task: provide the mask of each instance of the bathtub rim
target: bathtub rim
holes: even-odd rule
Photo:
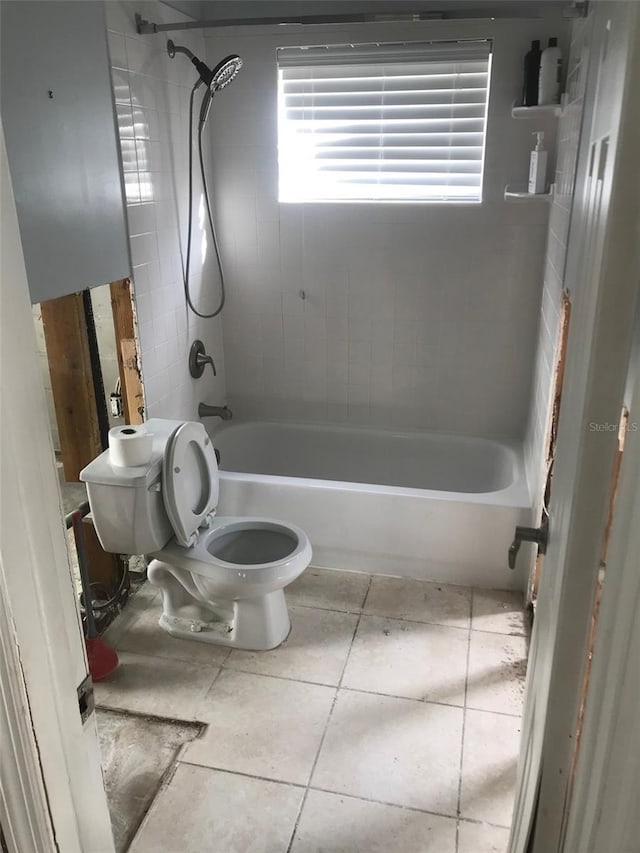
[[[353,433],[384,433],[402,436],[431,436],[444,439],[456,439],[497,446],[511,455],[514,468],[514,476],[512,482],[502,489],[485,492],[459,492],[337,480],[230,471],[219,469],[220,481],[230,480],[287,486],[301,485],[314,490],[338,489],[344,491],[367,494],[383,494],[392,496],[420,498],[427,500],[442,500],[450,502],[514,507],[521,509],[532,509],[532,499],[524,462],[523,443],[512,439],[489,438],[423,430],[364,426],[360,427],[352,424],[314,423],[266,420],[244,420],[233,423],[222,423],[209,430],[212,440],[221,433],[253,426],[285,426],[310,429],[327,429]]]

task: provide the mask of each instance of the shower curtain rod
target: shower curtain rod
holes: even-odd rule
[[[157,23],[144,19],[139,13],[135,13],[136,30],[138,34],[153,34],[162,32],[193,29],[258,26],[317,25],[363,23],[394,23],[421,22],[435,20],[511,18],[531,17],[531,14],[523,15],[499,14],[499,8],[494,5],[478,8],[473,10],[467,9],[432,11],[418,11],[414,9],[392,10],[388,13],[356,14],[302,15],[256,18],[236,18],[168,23]],[[581,2],[574,0],[561,10],[564,18],[585,17],[587,10],[588,0]]]

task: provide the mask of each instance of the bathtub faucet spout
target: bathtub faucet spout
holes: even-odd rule
[[[198,407],[198,414],[199,418],[210,417],[217,416],[224,420],[230,420],[232,417],[232,411],[225,405],[224,407],[216,406],[212,406],[201,402]]]

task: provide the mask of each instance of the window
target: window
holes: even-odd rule
[[[491,41],[412,43],[283,48],[277,51],[278,77],[279,197],[281,202],[338,201],[382,201],[481,202],[482,180],[491,54]]]

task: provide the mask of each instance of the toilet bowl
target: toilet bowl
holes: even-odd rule
[[[148,580],[162,591],[163,609],[159,625],[174,637],[246,649],[265,650],[279,645],[289,634],[290,622],[283,588],[297,578],[311,562],[312,550],[304,530],[275,519],[244,517],[219,517],[215,514],[219,488],[217,464],[212,444],[201,423],[151,419],[145,426],[153,436],[152,458],[148,465],[122,469],[112,465],[107,450],[80,473],[86,484],[96,531],[104,549],[118,553],[147,553],[152,559],[148,568]]]
[[[297,578],[311,561],[311,546],[305,533],[299,528],[273,520],[260,518],[216,517],[209,528],[202,530],[193,546],[188,551],[173,541],[153,555],[148,571],[149,581],[161,589],[163,597],[163,612],[160,623],[165,630],[175,636],[249,649],[268,649],[279,645],[289,635],[290,623],[283,588]]]

